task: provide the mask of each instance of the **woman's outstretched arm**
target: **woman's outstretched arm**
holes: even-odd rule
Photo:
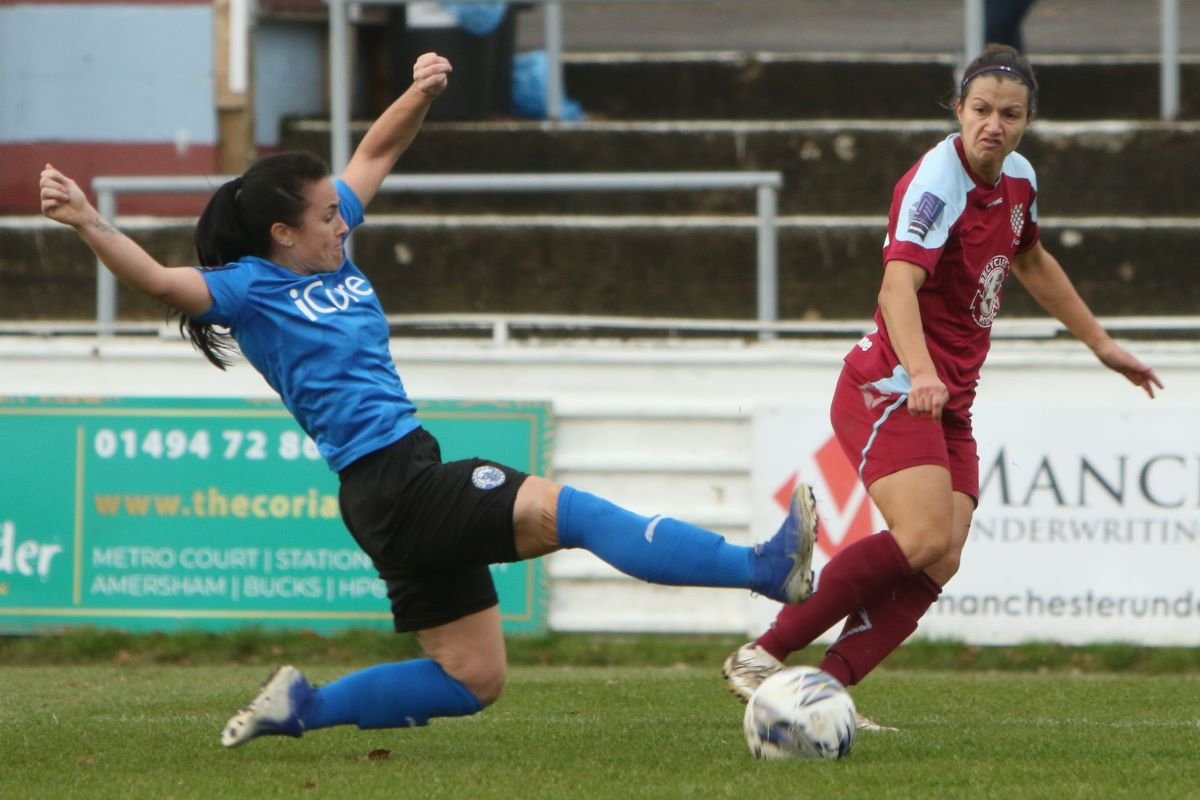
[[[1073,335],[1087,345],[1105,366],[1123,375],[1133,384],[1143,389],[1152,399],[1155,395],[1155,388],[1162,390],[1163,386],[1153,369],[1125,350],[1112,339],[1080,296],[1058,261],[1038,242],[1033,248],[1016,256],[1011,269],[1032,297],[1048,312],[1064,324]]]
[[[405,152],[415,138],[434,99],[445,90],[452,67],[447,59],[433,53],[426,53],[418,58],[413,67],[413,83],[371,126],[358,146],[341,176],[366,208],[401,155]]]
[[[208,309],[212,302],[205,280],[196,269],[165,267],[98,213],[75,182],[48,163],[40,176],[40,197],[42,213],[51,219],[74,228],[80,237],[114,275],[127,285],[190,316],[199,315]]]

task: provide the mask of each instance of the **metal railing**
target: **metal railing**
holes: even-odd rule
[[[1178,0],[1159,0],[1160,10],[1160,117],[1164,120],[1175,120],[1178,116],[1180,107],[1179,4]],[[984,46],[985,30],[984,0],[964,0],[964,64],[969,62],[982,52]]]
[[[662,339],[677,334],[699,335],[708,334],[715,338],[758,336],[762,338],[858,338],[874,326],[873,319],[796,320],[763,322],[740,319],[609,316],[562,314],[468,313],[388,314],[386,320],[392,330],[478,333],[499,348],[508,345],[521,332],[529,334],[585,332],[594,337],[607,333],[622,338],[649,332]],[[179,331],[167,322],[132,321],[115,323],[102,329],[95,321],[65,320],[0,320],[0,338],[42,340],[58,337],[91,337],[113,333],[135,337],[179,340]],[[1129,317],[1099,317],[1100,326],[1113,335],[1193,342],[1200,336],[1200,316]],[[1025,318],[998,318],[991,331],[992,340],[1046,341],[1070,336],[1063,323],[1050,317]],[[1186,351],[1194,357],[1197,349],[1189,346]]]
[[[756,191],[756,251],[757,317],[759,322],[770,323],[777,320],[778,300],[778,236],[777,232],[778,194],[784,183],[781,172],[664,172],[660,173],[589,173],[392,175],[385,178],[379,190],[384,192],[460,193],[465,192],[662,191],[749,190]],[[97,196],[97,209],[103,217],[115,223],[118,213],[118,194],[209,193],[235,176],[179,176],[165,177],[100,176],[93,179],[92,186]],[[116,319],[116,279],[97,259],[97,327],[101,334],[114,332]],[[770,332],[763,332],[763,338],[770,338]]]
[[[394,328],[452,331],[478,331],[487,336],[495,346],[507,346],[516,330],[528,333],[585,331],[594,336],[604,332],[619,336],[644,332],[663,334],[710,334],[716,337],[756,335],[760,338],[858,338],[875,327],[874,319],[798,320],[765,322],[748,320],[505,313],[463,313],[459,314],[400,314],[388,316],[389,325]],[[1200,316],[1129,317],[1100,317],[1100,325],[1111,334],[1187,339],[1200,335]],[[1071,336],[1064,324],[1052,317],[1020,318],[997,318],[991,333],[992,340],[1047,341]]]
[[[325,0],[329,6],[329,47],[331,162],[336,171],[342,169],[350,158],[350,110],[351,86],[349,47],[349,6],[354,5],[389,5],[406,4],[412,0]],[[527,0],[543,5],[543,44],[547,57],[546,107],[548,120],[561,121],[564,102],[564,87],[562,58],[563,44],[562,28],[564,3],[639,3],[647,0]],[[1163,120],[1176,120],[1180,109],[1179,0],[1160,0],[1160,114]],[[985,29],[984,0],[964,0],[964,24],[963,65],[983,51]],[[482,2],[506,2],[510,0],[478,0]],[[674,2],[697,2],[701,0],[670,0]]]
[[[1173,120],[1178,117],[1180,106],[1179,18],[1179,9],[1178,0],[1161,0],[1160,57],[1160,115],[1163,120]]]

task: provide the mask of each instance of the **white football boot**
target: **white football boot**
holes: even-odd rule
[[[724,662],[722,673],[727,683],[727,689],[743,702],[748,702],[753,694],[766,678],[782,669],[784,665],[764,649],[752,642],[742,646],[728,656]]]
[[[315,690],[302,673],[291,666],[281,666],[274,671],[263,684],[259,693],[248,705],[238,710],[228,721],[221,732],[221,743],[226,747],[235,747],[259,736],[268,735],[284,735],[298,738],[303,735],[304,727],[299,715],[305,701],[310,698]]]
[[[751,642],[744,645],[729,655],[724,662],[722,673],[727,683],[728,690],[743,702],[748,702],[753,694],[766,678],[784,668],[785,665],[760,646]],[[872,732],[895,732],[897,728],[881,725],[861,713],[855,712],[855,726],[857,730]]]
[[[860,713],[856,712],[855,717],[855,726],[857,730],[872,732],[895,732],[899,730],[894,727],[885,726],[878,723]]]

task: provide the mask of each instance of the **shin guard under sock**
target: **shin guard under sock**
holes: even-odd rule
[[[875,600],[872,604],[850,615],[839,638],[829,649],[820,667],[847,686],[858,683],[916,630],[919,620],[936,600],[942,588],[924,572],[920,572],[895,587],[892,592]]]
[[[596,496],[568,487],[562,487],[557,506],[558,541],[563,547],[585,549],[626,574],[657,584],[746,588],[752,585],[754,557],[751,548],[732,545],[716,533],[667,517],[643,517]]]
[[[891,533],[885,530],[855,542],[837,555],[821,570],[816,591],[802,604],[785,606],[777,616],[770,629],[757,640],[758,644],[782,662],[792,652],[803,648],[852,612],[868,605],[878,596],[911,577],[912,569]]]
[[[477,713],[483,706],[471,691],[443,670],[437,662],[427,658],[400,662],[380,664],[346,675],[330,684],[319,687],[301,711],[301,718],[306,730],[353,723],[362,729],[423,726],[433,717],[455,717]]]

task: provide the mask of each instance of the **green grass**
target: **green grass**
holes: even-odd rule
[[[375,630],[353,629],[334,635],[246,628],[217,633],[197,631],[139,634],[110,630],[79,628],[44,636],[0,636],[0,665],[72,665],[84,663],[107,663],[121,665],[275,665],[285,660],[306,665],[359,663],[410,658],[421,655],[414,638]],[[1125,643],[1076,647],[1050,643],[1035,643],[1010,647],[984,647],[918,639],[910,642],[889,657],[886,665],[893,670],[959,670],[1105,672],[1137,672],[1147,674],[1200,673],[1200,648],[1142,647]],[[633,666],[717,665],[724,654],[745,642],[745,637],[722,635],[676,635],[547,633],[542,635],[509,637],[507,645],[511,665]],[[821,659],[823,646],[793,655],[793,663],[815,663]]]
[[[251,696],[265,672],[261,665],[89,664],[0,666],[0,798],[506,798],[940,798],[1186,798],[1200,792],[1200,677],[1189,673],[1164,674],[910,670],[882,669],[854,693],[861,709],[902,732],[860,735],[849,758],[839,762],[757,762],[750,758],[741,733],[741,706],[724,692],[717,666],[721,650],[700,667],[514,666],[506,693],[498,705],[473,718],[435,721],[424,729],[368,731],[341,728],[311,733],[301,740],[267,738],[230,752],[219,747],[217,734],[227,715]],[[329,681],[360,662],[302,664],[313,680]]]

